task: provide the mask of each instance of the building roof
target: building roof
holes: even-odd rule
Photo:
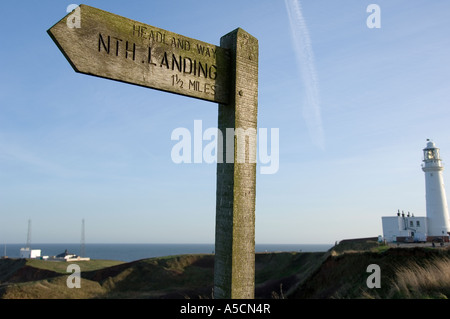
[[[69,253],[67,249],[62,253],[57,255],[56,257],[61,258],[63,258],[67,256],[76,256],[75,254]]]

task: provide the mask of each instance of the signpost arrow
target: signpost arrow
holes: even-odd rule
[[[47,31],[77,73],[78,72],[151,88],[224,104],[228,102],[230,57],[226,49],[145,24],[85,5],[80,5],[74,12],[65,17]]]

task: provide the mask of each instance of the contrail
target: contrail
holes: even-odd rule
[[[325,149],[325,139],[321,115],[318,79],[317,73],[315,68],[314,55],[307,26],[302,13],[301,5],[299,0],[285,0],[285,3],[289,19],[294,48],[297,55],[297,61],[301,76],[305,87],[306,103],[303,107],[302,112],[306,124],[313,143],[323,150]]]

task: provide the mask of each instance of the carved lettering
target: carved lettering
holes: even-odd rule
[[[208,72],[209,72],[209,77],[210,79],[215,80],[217,77],[217,67],[215,65],[211,65]]]
[[[110,50],[110,36],[107,37],[107,45],[106,45],[104,40],[101,34],[102,33],[99,33],[98,50],[100,53],[102,46],[104,50],[109,54]]]
[[[175,68],[175,64],[179,72],[182,72],[182,68],[183,66],[182,62],[182,58],[183,57],[179,56],[179,62],[177,59],[175,55],[173,53],[172,56],[172,70],[176,69]]]
[[[156,63],[152,62],[152,49],[150,46],[148,49],[148,57],[147,62],[152,65],[156,66]]]
[[[205,68],[199,60],[198,66],[199,64],[199,67],[198,72],[200,77],[200,73],[201,71],[203,75],[206,79],[208,77],[207,66],[207,64],[205,64]]]
[[[133,27],[132,31],[132,35],[138,37],[145,39],[149,39],[153,41],[154,42],[167,44],[166,41],[166,35],[163,33],[159,31],[149,30],[146,26],[142,26],[134,24]]]
[[[130,47],[131,49],[131,44],[129,49],[129,42],[127,41],[126,41],[125,58],[128,58],[128,55],[131,54],[132,54],[132,60],[135,60],[136,51],[136,47],[135,43],[133,43],[132,48],[131,50]]]
[[[200,82],[198,81],[194,81],[190,80],[189,83],[189,89],[196,91],[201,92],[200,89]]]
[[[174,37],[172,37],[172,39],[171,43],[172,47],[177,48],[184,49],[182,50],[189,51],[190,49],[190,43],[188,40],[182,39],[177,39]]]
[[[159,43],[164,43],[165,39],[165,34],[161,32],[152,30],[144,26],[134,25],[132,30],[133,36],[137,37],[146,38],[157,43],[145,48],[141,47],[133,41],[99,33],[98,38],[98,52],[104,52],[108,55],[148,64],[151,67],[159,66],[162,70],[173,71],[179,74],[170,73],[171,85],[177,89],[193,91],[203,95],[216,95],[217,86],[207,82],[203,82],[202,79],[209,80],[216,80],[218,69],[209,59],[201,58],[194,58],[199,54],[205,57],[210,57],[216,55],[216,50],[206,46],[198,44],[195,45],[195,51],[190,51],[193,56],[187,56],[170,52],[170,50],[161,50]],[[171,37],[171,46],[175,49],[181,49],[185,51],[189,51],[191,47],[189,41],[181,38]],[[192,78],[198,78],[198,80]]]
[[[115,37],[113,38],[117,41],[115,42],[116,44],[116,48],[115,52],[116,56],[119,56],[119,52],[120,42],[123,40]]]
[[[215,85],[211,85],[207,83],[201,83],[200,81],[196,80],[189,80],[189,82],[188,89],[191,90],[201,93],[215,95],[216,91],[216,87]]]
[[[80,5],[76,10],[83,21],[75,21],[73,11],[47,31],[52,38],[77,72],[160,90],[223,104],[230,103],[230,93],[231,77],[230,72],[233,60],[229,49],[207,43],[113,14],[84,5]]]
[[[192,60],[190,58],[186,57],[183,60],[183,73],[186,73],[191,74],[192,72]],[[189,61],[189,71],[187,71],[187,63],[185,62]],[[195,71],[195,66],[194,69]]]
[[[159,61],[159,66],[168,69],[182,73],[213,80],[217,79],[217,66],[213,64],[209,64],[186,56],[172,54],[170,55],[165,50],[160,58],[156,57]],[[99,32],[98,43],[98,51],[100,52],[104,51],[109,55],[112,49],[116,56],[122,55],[127,59],[135,61],[138,50],[136,43],[114,37],[103,35]],[[156,66],[154,54],[152,46],[147,48],[147,57],[141,57],[142,64],[146,62],[151,65]],[[188,42],[180,43],[180,45],[186,46]],[[124,44],[120,45],[122,41]],[[138,32],[135,29],[134,32]]]
[[[183,88],[183,84],[184,84],[183,80],[177,75],[172,75],[172,86],[180,86],[178,87]]]
[[[146,30],[146,27],[142,27],[137,25],[133,25],[133,36],[144,37],[143,35],[145,31],[143,30]]]
[[[164,64],[168,70],[169,68],[169,64],[167,54],[167,52],[164,52],[164,54],[162,60],[160,64],[160,66],[161,68]]]
[[[187,74],[191,74],[198,77],[203,77],[206,79],[216,80],[217,76],[217,66],[213,65],[209,65],[200,61],[179,55],[178,56],[174,54],[170,55],[165,51],[161,59],[160,67],[166,66],[166,69],[176,70],[181,73]],[[151,54],[151,50],[149,50],[149,54]]]
[[[216,50],[212,48],[211,49],[207,47],[203,46],[200,44],[196,44],[197,50],[198,53],[204,56],[211,57],[211,53],[212,51],[212,55],[215,59],[216,54]]]

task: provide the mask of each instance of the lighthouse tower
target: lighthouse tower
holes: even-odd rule
[[[436,147],[434,142],[428,140],[425,150],[423,148],[424,156],[422,168],[425,174],[426,198],[426,209],[428,232],[427,240],[430,241],[437,238],[441,238],[448,242],[448,234],[450,231],[450,225],[448,209],[443,177],[443,167],[440,156],[439,149]]]

